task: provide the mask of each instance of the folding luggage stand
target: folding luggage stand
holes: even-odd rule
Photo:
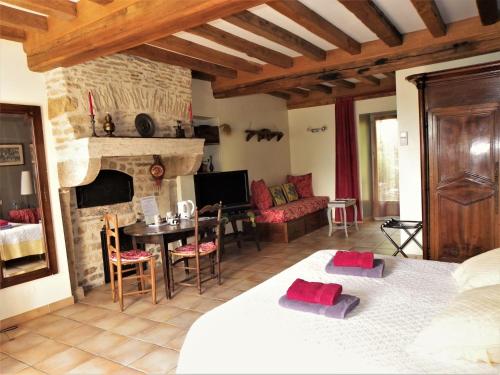
[[[398,220],[393,218],[386,221],[380,226],[381,230],[384,234],[394,246],[397,250],[391,255],[396,256],[400,253],[405,257],[408,258],[408,257],[403,250],[408,244],[412,239],[422,250],[422,245],[417,241],[415,237],[419,233],[423,226],[422,221],[406,221]],[[401,246],[398,246],[396,242],[392,239],[385,229],[397,229],[404,230],[409,236]],[[413,233],[409,232],[414,229]]]

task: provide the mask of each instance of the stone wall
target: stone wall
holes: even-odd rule
[[[116,127],[115,135],[119,137],[139,137],[134,124],[135,115],[145,113],[151,116],[156,126],[155,137],[172,137],[175,133],[176,120],[188,121],[188,109],[191,102],[191,72],[187,69],[155,62],[132,56],[117,54],[67,68],[59,68],[46,73],[46,79],[48,102],[48,112],[59,161],[74,151],[71,146],[72,140],[91,136],[89,114],[88,91],[92,91],[94,97],[97,123],[96,127],[98,135],[103,135],[102,124],[105,114],[110,112]],[[152,195],[156,196],[162,216],[167,211],[175,210],[177,198],[176,179],[163,179],[161,190],[157,190],[153,179],[149,174],[149,167],[154,160],[151,156],[102,158],[101,168],[119,170],[132,176],[134,180],[134,197],[131,202],[84,209],[77,209],[75,189],[71,189],[70,204],[72,234],[74,238],[73,248],[78,286],[88,289],[105,283],[102,259],[100,232],[103,226],[102,217],[105,212],[117,213],[120,226],[134,223],[140,215],[140,198]],[[186,136],[191,136],[192,128],[185,126]],[[167,168],[171,166],[172,160],[165,160]]]

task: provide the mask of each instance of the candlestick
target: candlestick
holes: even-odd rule
[[[92,137],[98,137],[98,136],[95,129],[95,123],[96,123],[95,119],[95,115],[91,114],[90,117],[91,126],[92,130]]]
[[[93,105],[93,97],[91,91],[89,91],[88,94],[89,105],[90,111],[90,116],[94,116],[95,115]]]

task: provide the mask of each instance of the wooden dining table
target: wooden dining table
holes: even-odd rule
[[[181,219],[179,224],[173,225],[165,223],[158,225],[149,225],[144,222],[138,222],[124,227],[124,233],[132,237],[132,242],[133,248],[138,248],[138,245],[154,244],[159,245],[162,262],[163,274],[165,285],[166,298],[171,300],[171,261],[168,246],[169,244],[180,240],[184,246],[187,242],[187,238],[194,235],[195,227],[195,221],[191,219]],[[216,218],[210,218],[199,221],[199,229],[202,229],[207,224]]]

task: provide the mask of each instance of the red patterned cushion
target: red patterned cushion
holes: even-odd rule
[[[300,198],[308,198],[314,196],[312,186],[312,173],[299,176],[295,176],[287,175],[287,182],[292,183],[295,185],[298,194]]]
[[[127,250],[129,251],[124,251],[120,252],[121,260],[126,261],[133,261],[143,259],[147,259],[151,257],[152,255],[150,252],[141,250]],[[112,261],[116,261],[116,255],[114,252],[111,257]]]
[[[253,201],[259,210],[264,210],[272,207],[273,203],[271,194],[263,179],[256,181],[252,181],[251,186],[251,192]]]
[[[39,208],[25,208],[27,209],[10,210],[9,215],[10,221],[17,223],[24,223],[29,224],[27,223],[35,224],[39,222],[40,218]]]
[[[306,198],[291,202],[287,204],[260,211],[260,215],[256,217],[256,222],[278,223],[282,223],[290,221],[314,212],[324,209],[328,206],[329,197],[312,197],[310,198]]]
[[[174,252],[178,253],[182,253],[187,255],[190,254],[195,254],[195,244],[186,244],[188,245],[181,246],[176,248]],[[205,242],[199,244],[200,249],[200,253],[208,253],[213,251],[216,250],[216,246],[214,242]]]

